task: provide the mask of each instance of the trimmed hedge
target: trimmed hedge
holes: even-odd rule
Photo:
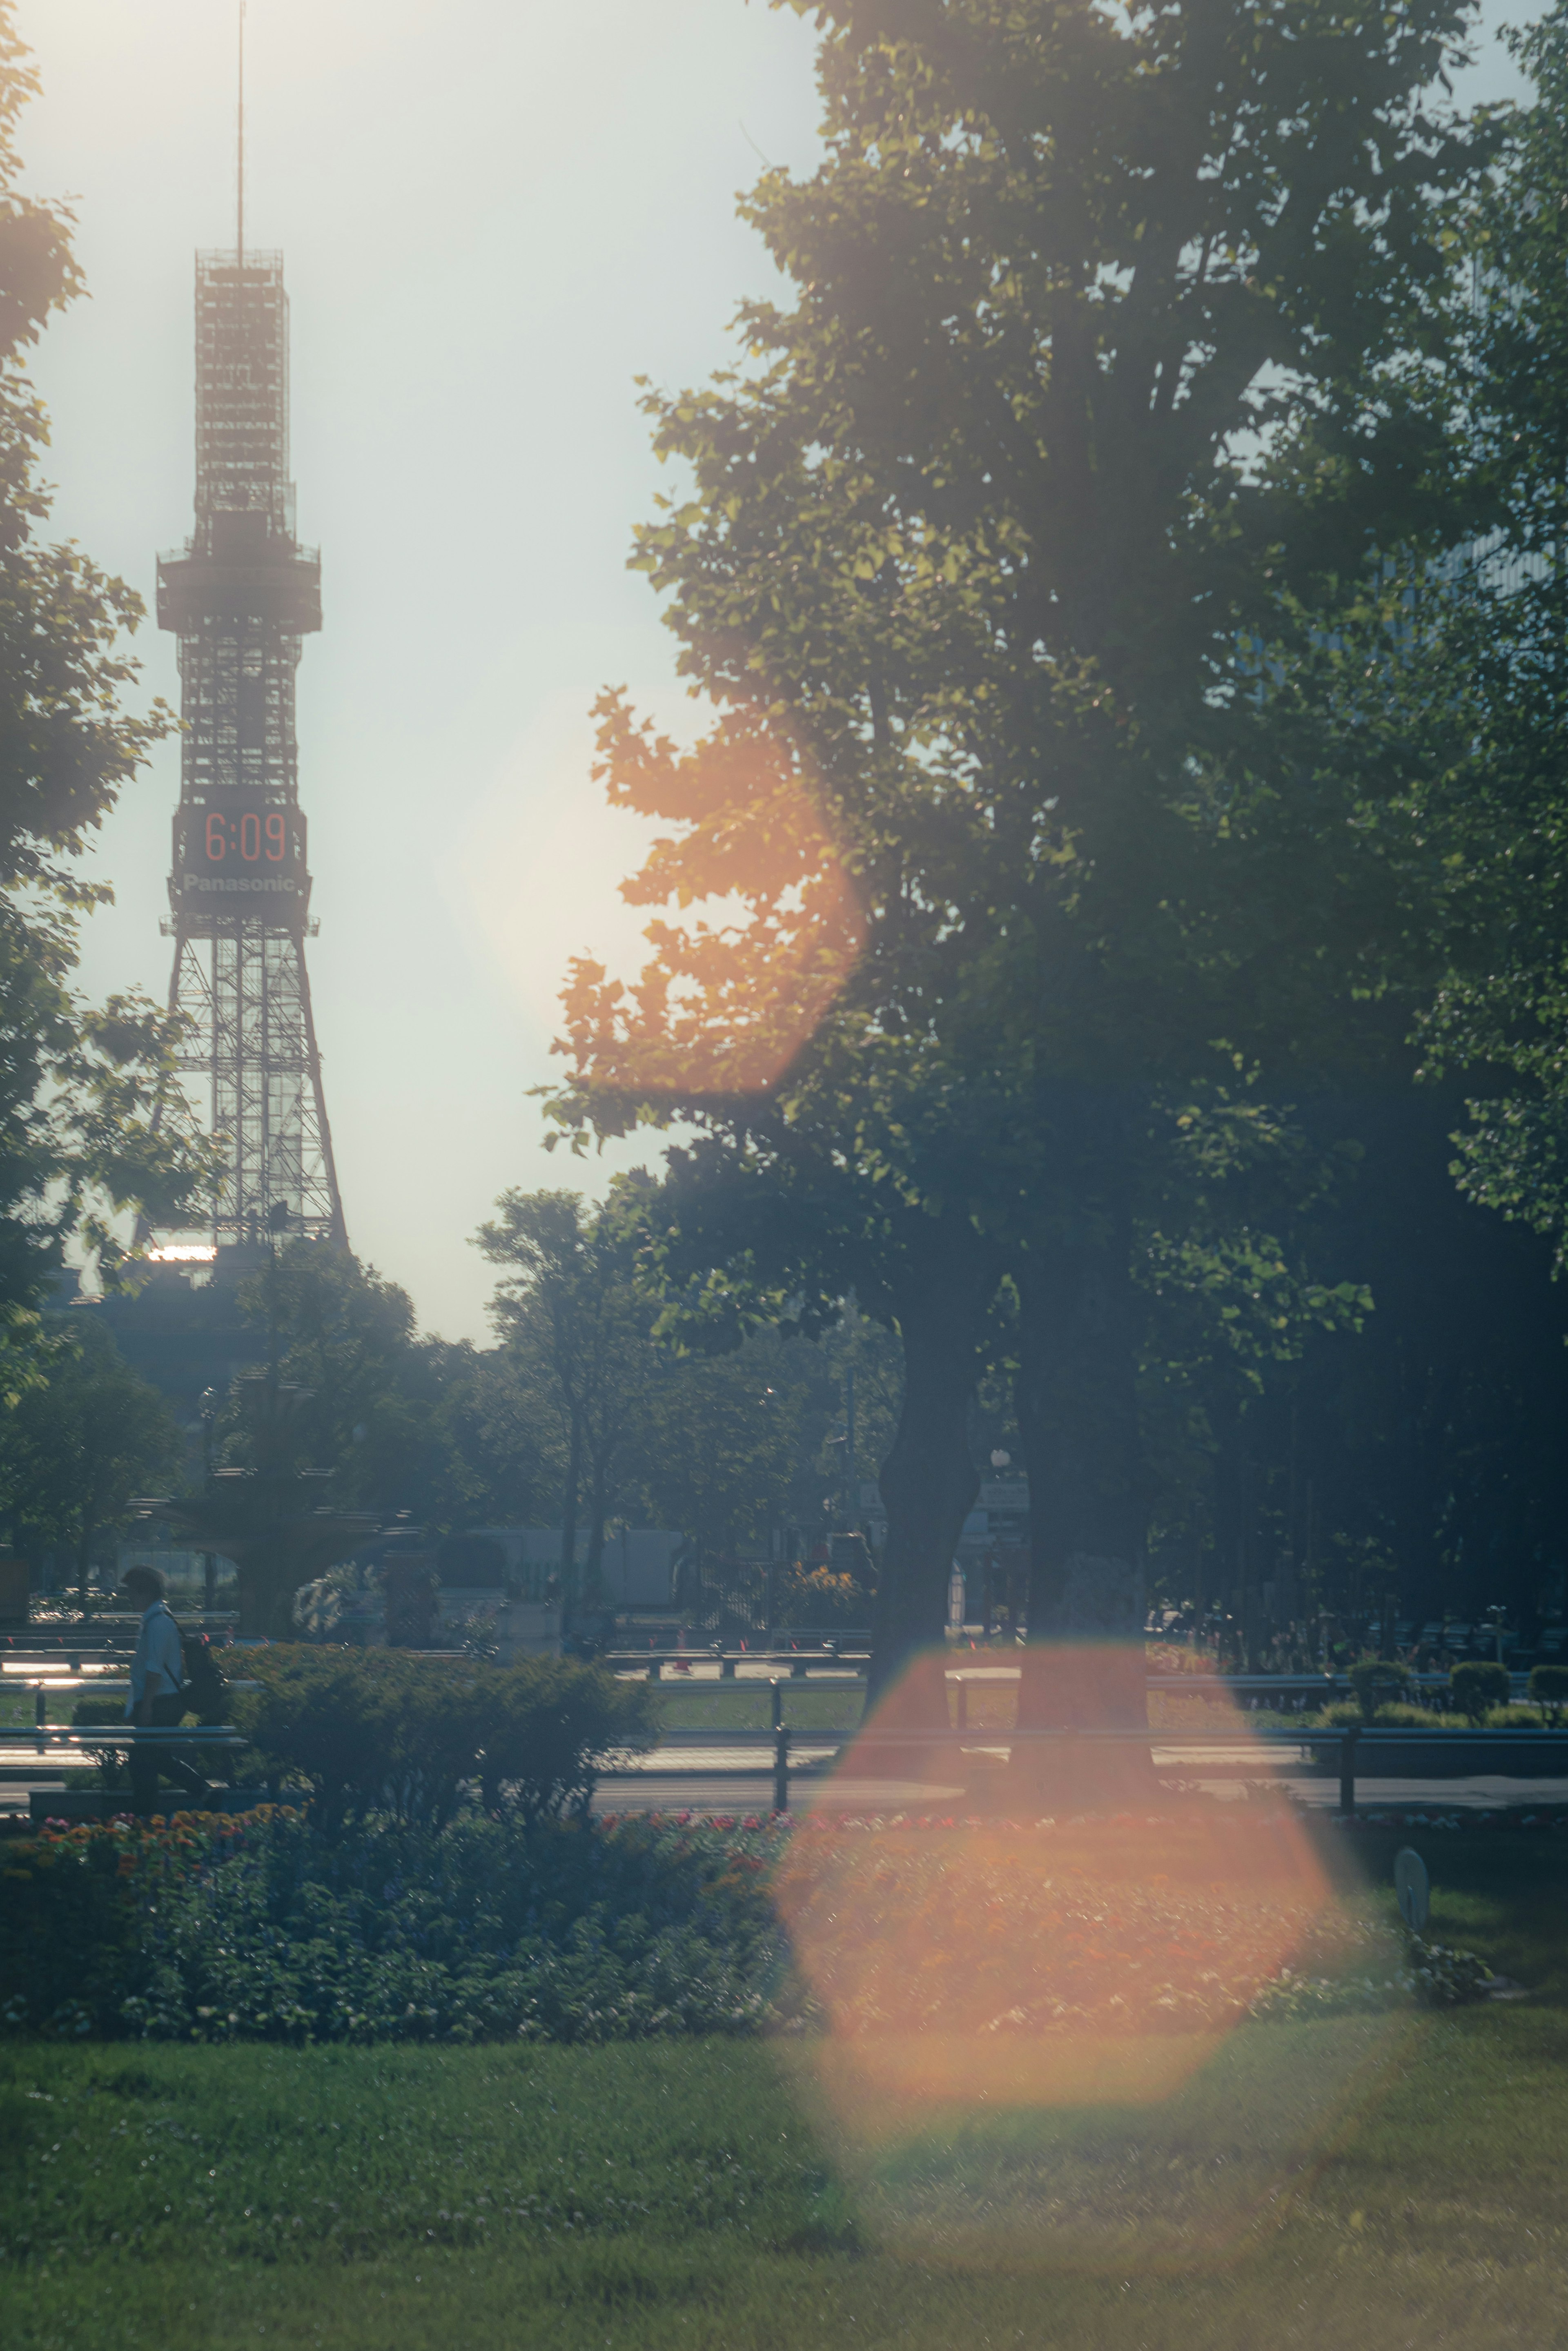
[[[1568,1665],[1545,1663],[1535,1665],[1529,1677],[1528,1692],[1530,1699],[1544,1712],[1550,1712],[1554,1723],[1560,1719],[1564,1707],[1568,1705]]]
[[[1360,1659],[1349,1668],[1348,1677],[1358,1704],[1363,1721],[1372,1725],[1384,1706],[1400,1702],[1406,1698],[1412,1678],[1410,1667],[1403,1661],[1372,1657]]]
[[[235,1695],[234,1719],[253,1741],[254,1761],[240,1767],[284,1788],[308,1789],[322,1819],[385,1811],[402,1821],[445,1822],[457,1814],[466,1788],[477,1782],[486,1809],[508,1811],[532,1822],[585,1807],[607,1754],[651,1746],[657,1736],[652,1690],[646,1682],[620,1682],[603,1668],[570,1660],[537,1659],[501,1668],[463,1657],[423,1658],[398,1652],[289,1645],[246,1652],[246,1669],[264,1687]]]
[[[1452,1699],[1458,1710],[1474,1723],[1483,1722],[1490,1708],[1507,1706],[1511,1694],[1511,1678],[1507,1668],[1499,1662],[1469,1660],[1452,1667],[1449,1677]]]

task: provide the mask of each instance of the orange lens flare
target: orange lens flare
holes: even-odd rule
[[[958,1820],[938,1825],[873,1822],[857,1833],[801,1834],[779,1874],[776,1893],[800,1961],[828,2017],[834,2055],[854,2097],[873,2085],[883,2097],[1030,2105],[1160,2099],[1207,2058],[1285,1967],[1322,1959],[1329,1890],[1292,1823],[1271,1810],[1261,1817],[1195,1801],[1156,1816],[1116,1815],[1034,1825]]]
[[[778,1081],[820,1026],[854,969],[864,939],[864,917],[821,801],[784,748],[749,714],[731,714],[715,733],[685,757],[633,724],[617,697],[601,705],[600,774],[609,780],[612,803],[679,825],[679,833],[660,840],[622,893],[632,904],[674,906],[676,917],[651,921],[643,934],[653,952],[635,982],[615,979],[599,964],[578,959],[563,995],[568,1034],[559,1048],[573,1060],[579,1081],[600,1090],[652,1098],[758,1092]]]
[[[1019,2175],[993,2137],[1030,2117],[1118,2116],[1134,2148],[1176,2125],[1258,2004],[1295,1973],[1329,1976],[1361,1955],[1366,1932],[1340,1909],[1301,1818],[1272,1796],[1236,1802],[1214,1789],[1270,1769],[1266,1751],[1231,1706],[1215,1707],[1197,1763],[1145,1728],[1140,1740],[1103,1737],[1144,1707],[1142,1650],[1088,1643],[1027,1656],[1023,1670],[981,1665],[957,1677],[944,1656],[918,1659],[857,1739],[778,1869],[774,1895],[827,2029],[803,2061],[831,2126],[863,2157],[935,2144],[965,2140],[990,2182],[979,2202],[995,2217]],[[1288,2172],[1386,2023],[1341,2019],[1289,2096],[1273,2081],[1270,2128],[1256,2137],[1255,2196],[1228,2173],[1228,2229]],[[1296,2027],[1258,2024],[1243,2068],[1301,2059]],[[930,2210],[916,2234],[952,2227],[964,2199],[956,2189],[946,2220]],[[1021,1737],[1018,1716],[1045,1735]],[[1231,2098],[1222,2127],[1238,2127]]]

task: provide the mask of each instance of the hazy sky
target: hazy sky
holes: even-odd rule
[[[748,0],[248,0],[247,245],[283,247],[292,309],[293,456],[301,538],[322,546],[325,629],[307,643],[299,677],[300,778],[321,931],[308,951],[329,1113],[352,1245],[411,1290],[426,1328],[482,1337],[488,1271],[467,1240],[504,1186],[602,1182],[603,1167],[545,1156],[530,1088],[561,1069],[548,1054],[565,960],[580,950],[628,957],[640,924],[615,895],[643,837],[591,785],[589,706],[602,683],[622,683],[678,729],[685,716],[653,592],[624,567],[631,530],[661,485],[632,380],[695,383],[731,356],[726,328],[739,298],[768,290],[771,266],[733,204],[767,160],[807,170],[817,153],[810,27]],[[57,527],[152,600],[155,551],[184,538],[192,517],[192,251],[233,243],[235,0],[20,0],[45,86],[21,130],[30,190],[74,200],[90,296],[49,329],[33,372],[53,414]],[[118,895],[87,927],[82,981],[97,996],[135,982],[164,997],[172,947],[161,935],[179,750],[171,740],[104,830],[97,864]],[[178,705],[174,640],[146,625],[138,640],[148,689]],[[1513,86],[1505,63],[1476,77],[1488,95]]]

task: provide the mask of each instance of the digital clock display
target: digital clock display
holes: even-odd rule
[[[224,791],[182,809],[175,820],[175,892],[185,909],[209,911],[215,914],[255,914],[286,922],[302,907],[308,889],[305,855],[305,820],[297,807],[248,793]]]
[[[265,857],[267,862],[283,862],[287,854],[287,812],[280,807],[264,810],[252,809],[236,817],[215,810],[208,811],[203,830],[204,856],[209,866],[220,866],[233,857],[252,864]]]

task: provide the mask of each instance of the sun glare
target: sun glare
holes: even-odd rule
[[[1016,1738],[1019,1680],[991,1673],[959,1685],[940,1657],[918,1660],[851,1747],[779,1868],[775,1895],[826,2029],[800,2067],[891,2237],[1027,2253],[1036,2229],[1060,2230],[1065,2196],[1080,2246],[1167,2257],[1232,2241],[1300,2168],[1388,2033],[1387,2022],[1324,2013],[1306,2026],[1257,2021],[1302,1980],[1321,1984],[1358,1960],[1364,1931],[1337,1900],[1300,1814],[1270,1795],[1230,1800],[1198,1781],[1172,1779],[1156,1729],[1145,1742],[1093,1738],[1081,1702],[1071,1730]],[[1122,1659],[1088,1646],[1053,1661],[1079,1694],[1119,1690]],[[1119,2185],[1086,2200],[1078,2146],[1087,2128],[1101,2154],[1118,2148]],[[1214,1729],[1227,1774],[1261,1763],[1235,1709]],[[1126,2240],[1132,2207],[1139,2213],[1137,2247]]]
[[[616,700],[602,705],[599,774],[608,780],[611,804],[678,828],[657,838],[639,872],[621,887],[626,904],[661,909],[643,933],[651,953],[635,980],[622,980],[595,960],[576,959],[563,996],[568,1034],[562,1042],[581,1082],[592,1088],[653,1098],[754,1092],[776,1083],[816,1031],[852,973],[866,936],[862,909],[822,801],[791,755],[752,714],[732,713],[688,754],[635,725]]]

